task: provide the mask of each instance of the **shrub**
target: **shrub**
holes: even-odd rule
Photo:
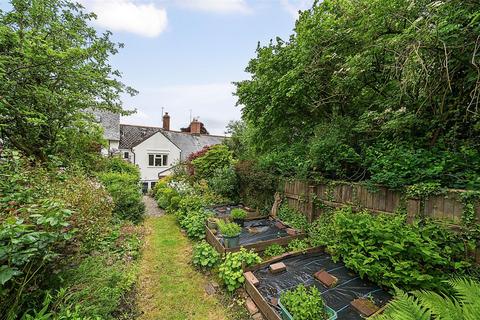
[[[279,209],[278,212],[278,218],[283,222],[289,226],[300,230],[306,230],[308,227],[308,222],[306,217],[302,213],[295,209],[291,208],[286,204],[282,204]]]
[[[236,164],[235,168],[238,178],[239,184],[240,196],[244,204],[258,209],[265,213],[269,213],[273,203],[274,195],[276,191],[278,182],[275,176],[267,172],[262,170],[251,161],[241,161]]]
[[[62,246],[73,237],[74,233],[68,221],[71,211],[65,209],[61,204],[49,200],[45,200],[36,205],[26,208],[30,215],[26,218],[10,217],[4,220],[0,226],[0,295],[3,301],[0,305],[1,314],[8,314],[8,318],[14,318],[26,297],[21,295],[33,282],[37,282],[43,274],[42,270],[60,255]]]
[[[218,168],[214,171],[212,176],[207,179],[209,187],[220,195],[224,197],[228,198],[235,202],[237,201],[238,197],[238,179],[235,170],[233,166],[229,166],[222,168]]]
[[[202,210],[204,207],[208,205],[203,197],[196,195],[187,195],[182,197],[178,205],[178,209],[179,210],[175,211],[175,215],[180,225],[182,225],[183,221],[186,217],[190,211]]]
[[[185,217],[182,221],[181,227],[185,229],[188,237],[195,240],[199,240],[205,238],[205,225],[208,218],[211,214],[203,208],[198,210],[190,211]]]
[[[121,157],[111,157],[106,159],[105,166],[103,170],[101,171],[110,172],[123,173],[135,176],[139,179],[140,179],[140,174],[139,170],[137,166],[120,158]]]
[[[236,219],[243,219],[247,218],[248,214],[247,213],[244,209],[239,208],[235,208],[231,210],[231,218]]]
[[[214,145],[203,155],[192,160],[191,163],[193,164],[195,177],[196,180],[207,179],[214,176],[214,172],[218,169],[222,169],[230,166],[234,163],[233,157],[231,152],[226,145]]]
[[[143,204],[140,190],[138,177],[127,173],[106,172],[99,174],[99,178],[113,198],[115,205],[114,212],[118,218],[128,220],[137,223],[142,220],[145,208],[144,204]]]
[[[219,276],[227,288],[228,291],[232,292],[238,288],[241,287],[245,280],[243,273],[243,268],[248,267],[261,262],[261,258],[255,252],[251,251],[241,248],[240,251],[234,253],[228,252],[224,261],[219,268]]]
[[[308,290],[302,283],[294,289],[289,290],[281,294],[280,301],[283,305],[293,317],[296,320],[307,320],[328,319],[328,315],[325,311],[325,305],[318,289],[314,286],[309,287]]]
[[[264,252],[264,257],[268,258],[280,255],[284,253],[285,253],[285,248],[282,246],[278,244],[272,244],[267,247]]]
[[[459,236],[436,224],[426,221],[407,224],[403,216],[372,215],[368,212],[354,213],[349,210],[345,209],[335,213],[334,220],[335,233],[331,236],[334,241],[328,245],[335,259],[342,258],[346,266],[357,271],[362,277],[366,276],[373,281],[383,285],[391,287],[395,285],[407,288],[437,288],[442,286],[443,282],[450,273],[461,273],[468,264],[463,261],[465,252],[464,245]]]
[[[109,194],[103,186],[97,182],[82,176],[74,176],[55,185],[57,192],[57,197],[62,200],[69,209],[73,211],[69,220],[71,224],[72,228],[76,229],[75,238],[80,245],[88,248],[96,243],[98,239],[106,235],[110,230],[112,223],[112,212],[114,204]]]
[[[164,209],[168,209],[169,208],[171,204],[171,200],[173,197],[178,196],[178,193],[173,189],[168,187],[164,187],[166,188],[158,189],[155,195],[155,198],[160,208]]]
[[[218,220],[218,227],[222,235],[226,237],[234,237],[238,236],[241,232],[242,229],[238,224],[234,223],[226,223],[222,220]]]
[[[314,247],[319,246],[325,246],[331,243],[335,240],[334,238],[334,234],[333,211],[327,210],[322,213],[308,228],[308,234],[310,245]]]
[[[220,260],[220,254],[210,245],[206,241],[202,241],[194,246],[192,262],[197,267],[205,270],[210,269],[217,265]]]
[[[298,239],[293,239],[288,245],[288,251],[292,251],[295,252],[300,251],[304,251],[308,249],[309,247],[308,243],[306,241]]]

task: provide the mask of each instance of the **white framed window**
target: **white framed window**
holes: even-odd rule
[[[124,152],[124,159],[129,159],[129,152]]]
[[[166,154],[148,154],[148,165],[151,167],[164,167],[168,165],[168,155]]]

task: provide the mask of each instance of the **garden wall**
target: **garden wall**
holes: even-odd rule
[[[355,210],[367,209],[375,213],[395,214],[399,209],[405,208],[410,221],[415,217],[429,217],[443,222],[455,228],[461,224],[465,205],[460,196],[468,191],[462,190],[448,189],[440,195],[430,196],[423,199],[408,199],[402,192],[392,190],[382,187],[375,187],[375,191],[360,183],[338,182],[331,182],[322,184],[305,181],[295,180],[293,181],[286,181],[281,189],[289,205],[304,213],[310,222],[316,219],[326,206],[333,207],[352,206]],[[474,205],[474,212],[476,220],[480,223],[480,204],[478,200]],[[476,261],[480,263],[480,243],[476,253]]]

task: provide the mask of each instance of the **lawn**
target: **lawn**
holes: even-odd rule
[[[228,308],[223,306],[215,296],[210,296],[206,294],[204,287],[209,280],[190,265],[191,254],[191,245],[189,241],[181,232],[173,216],[166,215],[159,217],[150,217],[146,219],[145,224],[147,230],[140,274],[138,302],[141,314],[140,319],[183,319],[231,319]]]

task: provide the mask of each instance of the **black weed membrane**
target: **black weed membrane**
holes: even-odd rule
[[[279,229],[275,224],[276,220],[264,219],[255,219],[257,220],[245,221],[239,239],[239,245],[242,246],[253,244],[265,241],[281,238],[289,236],[285,230],[286,229]],[[223,239],[221,239],[222,245],[223,243]]]
[[[245,206],[244,206],[240,204],[236,205],[232,204],[230,205],[220,205],[209,207],[208,209],[214,213],[216,217],[221,218],[228,218],[230,215],[232,210],[236,208],[238,208],[246,210]]]
[[[358,275],[348,270],[342,262],[333,262],[331,256],[325,253],[307,253],[302,255],[286,258],[280,261],[286,265],[286,271],[276,274],[272,274],[268,269],[269,265],[253,272],[255,276],[259,281],[257,288],[273,309],[279,312],[280,308],[272,303],[272,298],[279,298],[282,292],[294,288],[301,283],[307,286],[315,285],[321,293],[326,305],[335,310],[338,315],[338,319],[364,319],[350,304],[354,299],[361,298],[365,298],[369,299],[379,307],[384,306],[392,297],[389,293],[376,285],[366,280],[361,279]],[[336,286],[332,288],[328,288],[314,278],[314,274],[320,270],[324,270],[339,279]]]

